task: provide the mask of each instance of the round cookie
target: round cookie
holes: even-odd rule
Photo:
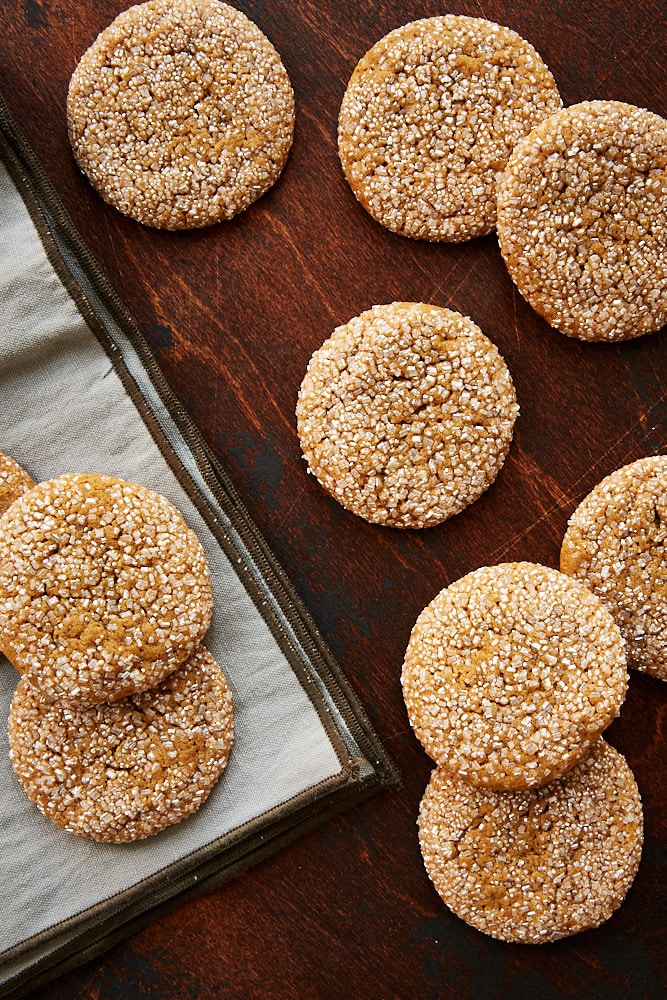
[[[0,452],[0,517],[15,500],[34,486],[35,482],[25,469],[21,466],[10,456]]]
[[[623,341],[655,330],[667,322],[667,120],[646,110],[616,101],[582,102],[557,113],[540,124],[515,147],[498,186],[498,234],[501,252],[512,278],[523,297],[547,322],[568,336],[590,341]]]
[[[104,475],[71,473],[39,484],[14,503],[3,517],[0,535],[0,649],[46,700],[62,699],[80,706],[121,698],[155,685],[190,656],[209,627],[212,610],[211,574],[200,542],[169,500],[142,486]]]
[[[424,749],[439,764],[473,784],[501,790],[519,790],[538,787],[562,775],[577,763],[616,715],[625,697],[628,682],[624,644],[618,627],[605,607],[584,585],[551,568],[521,561],[480,568],[461,578],[440,592],[419,616],[411,634],[402,669],[403,694],[411,724]]]
[[[427,872],[444,903],[460,918],[484,933],[506,941],[541,944],[599,926],[619,907],[632,884],[640,862],[643,839],[642,803],[635,780],[626,760],[603,740],[598,741],[585,759],[562,778],[539,790],[506,792],[477,788],[437,767],[433,773],[421,803],[418,822],[420,847]]]
[[[155,688],[119,701],[78,709],[60,702],[46,705],[24,676],[18,684],[11,706],[8,726],[11,763],[32,802],[57,825],[77,835],[99,841],[127,842],[148,837],[192,814],[205,801],[226,766],[233,739],[233,710],[231,694],[222,671],[205,648],[199,647],[187,662]]]
[[[390,32],[368,51],[352,73],[341,105],[338,126],[338,151],[344,174],[355,196],[372,217],[390,230],[409,237],[441,241],[460,241],[492,232],[496,221],[496,183],[515,144],[536,124],[563,105],[552,75],[532,45],[512,30],[484,19],[457,15],[448,15],[415,20]]]
[[[571,517],[563,540],[560,557],[561,570],[580,580],[598,596],[612,614],[624,638],[629,666],[667,681],[667,454],[642,459],[622,467],[601,481],[581,503]]]
[[[273,185],[284,168],[292,142],[294,125],[294,97],[289,78],[276,50],[258,27],[241,12],[217,0],[151,0],[123,11],[98,37],[82,57],[71,78],[67,100],[68,131],[76,162],[102,197],[121,212],[148,226],[172,230],[200,227],[229,219],[250,205]]]
[[[512,378],[496,347],[469,318],[444,308],[420,303],[397,302],[375,306],[336,329],[311,359],[299,393],[296,415],[300,444],[310,471],[343,506],[369,521],[400,528],[419,528],[441,523],[478,498],[495,479],[509,451],[518,410]]]

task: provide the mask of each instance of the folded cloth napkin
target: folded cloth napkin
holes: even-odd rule
[[[139,332],[84,247],[51,186],[0,99],[0,451],[10,454],[38,481],[70,471],[103,472],[153,488],[172,501],[198,535],[211,566],[215,604],[212,624],[204,643],[225,671],[234,697],[235,741],[227,771],[197,814],[147,840],[121,845],[92,843],[61,830],[31,805],[10,766],[5,722],[0,727],[0,893],[4,911],[0,927],[0,996],[17,996],[93,956],[139,926],[179,894],[198,892],[224,881],[336,811],[400,779],[376,736],[359,702],[234,491],[231,483],[166,385]],[[0,710],[5,720],[18,677],[13,667],[0,656]]]

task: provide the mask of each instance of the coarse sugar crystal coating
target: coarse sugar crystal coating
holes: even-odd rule
[[[612,614],[624,638],[629,666],[667,681],[667,454],[645,457],[622,467],[603,479],[579,505],[570,518],[561,548],[560,569],[581,581],[597,595]]]
[[[81,706],[121,698],[157,684],[190,656],[208,629],[212,612],[212,591],[209,567],[199,540],[170,501],[150,489],[106,475],[71,473],[41,483],[18,499],[0,519],[0,649],[47,701],[61,699]]]
[[[205,801],[226,766],[233,740],[234,726],[232,696],[222,670],[207,650],[199,646],[187,662],[153,689],[113,702],[79,709],[61,702],[46,704],[25,677],[20,680],[11,705],[8,727],[12,766],[32,802],[57,825],[77,835],[98,841],[125,842],[148,837],[192,814]]]
[[[624,644],[618,627],[600,601],[582,584],[552,568],[521,561],[477,569],[444,588],[420,614],[410,636],[402,671],[403,695],[412,727],[427,753],[446,769],[476,785],[502,790],[519,790],[538,787],[565,773],[579,761],[619,711],[626,694],[628,680]]]
[[[537,790],[505,792],[477,788],[439,767],[434,770],[421,803],[418,822],[420,847],[427,872],[444,903],[458,916],[485,934],[507,941],[536,944],[552,941],[601,925],[618,909],[632,884],[640,863],[643,840],[643,814],[641,798],[632,772],[622,755],[600,738],[583,761],[563,777]]]
[[[274,184],[285,165],[292,142],[294,125],[294,96],[286,70],[276,50],[259,28],[240,11],[217,0],[150,0],[120,13],[83,55],[72,76],[67,97],[68,132],[76,162],[102,197],[123,213],[148,226],[167,229],[190,229],[226,220],[248,207]]]
[[[339,113],[338,151],[345,176],[359,202],[376,220],[390,230],[409,237],[441,241],[460,241],[492,232],[496,221],[496,183],[515,144],[538,122],[563,106],[553,76],[531,44],[512,30],[485,19],[456,15],[423,18],[396,28],[372,46],[355,68],[347,87]]]
[[[479,497],[495,479],[509,451],[518,410],[512,378],[499,351],[472,320],[446,308],[420,303],[399,302],[375,306],[338,328],[312,356],[299,392],[296,414],[301,449],[310,469],[324,488],[345,507],[370,522],[401,528],[423,528],[443,522]]]
[[[539,124],[515,147],[498,186],[498,234],[501,251],[511,277],[524,298],[548,323],[566,335],[588,341],[622,341],[654,331],[667,322],[667,120],[647,110],[617,101],[590,101],[564,109]]]
[[[26,470],[9,455],[0,452],[0,517],[16,499],[35,485],[34,480]]]

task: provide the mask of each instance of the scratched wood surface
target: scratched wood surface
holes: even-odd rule
[[[645,803],[646,841],[640,872],[623,907],[600,929],[545,947],[506,945],[480,935],[447,912],[423,872],[414,821],[431,766],[410,731],[398,684],[401,661],[414,618],[441,587],[482,564],[522,558],[555,566],[568,515],[598,480],[624,463],[667,448],[666,330],[620,345],[584,345],[549,329],[514,291],[493,236],[460,245],[432,245],[405,240],[382,229],[357,204],[343,180],[336,153],[336,118],[345,85],[356,62],[372,43],[401,22],[444,12],[438,2],[277,0],[237,3],[277,45],[292,80],[297,100],[297,133],[288,166],[275,188],[235,221],[206,230],[176,234],[146,230],[105,205],[77,172],[67,144],[64,108],[68,78],[86,47],[127,3],[120,0],[18,0],[0,5],[0,87],[86,242],[141,328],[170,384],[230,473],[246,505],[285,568],[358,693],[403,775],[405,785],[345,813],[215,892],[180,906],[97,959],[38,991],[47,1000],[126,998],[298,998],[658,997],[665,988],[667,793],[667,686],[634,674],[626,703],[608,735],[635,770]],[[371,305],[398,299],[424,300],[468,313],[499,346],[513,374],[521,409],[511,453],[497,483],[469,509],[439,528],[409,533],[374,527],[343,511],[306,473],[295,431],[295,397],[310,354],[335,327]],[[629,101],[667,116],[667,12],[661,0],[462,2],[454,11],[490,18],[512,27],[533,43],[553,71],[566,104],[599,97]]]

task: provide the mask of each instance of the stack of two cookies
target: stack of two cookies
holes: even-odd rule
[[[193,813],[207,797],[225,767],[233,738],[232,698],[223,673],[201,642],[212,619],[211,574],[200,542],[170,501],[143,486],[99,474],[66,474],[26,489],[0,516],[0,648],[22,676],[11,704],[8,729],[12,764],[31,801],[60,826],[84,837],[102,841],[129,841],[147,837]]]
[[[418,823],[421,850],[427,872],[448,908],[478,929],[499,939],[530,943],[548,942],[601,924],[620,905],[637,872],[643,841],[642,803],[627,761],[600,736],[623,704],[628,683],[626,649],[618,626],[602,601],[583,584],[558,571],[528,561],[480,568],[449,585],[422,611],[411,633],[402,671],[403,692],[410,720],[419,740],[437,765],[422,799]]]

